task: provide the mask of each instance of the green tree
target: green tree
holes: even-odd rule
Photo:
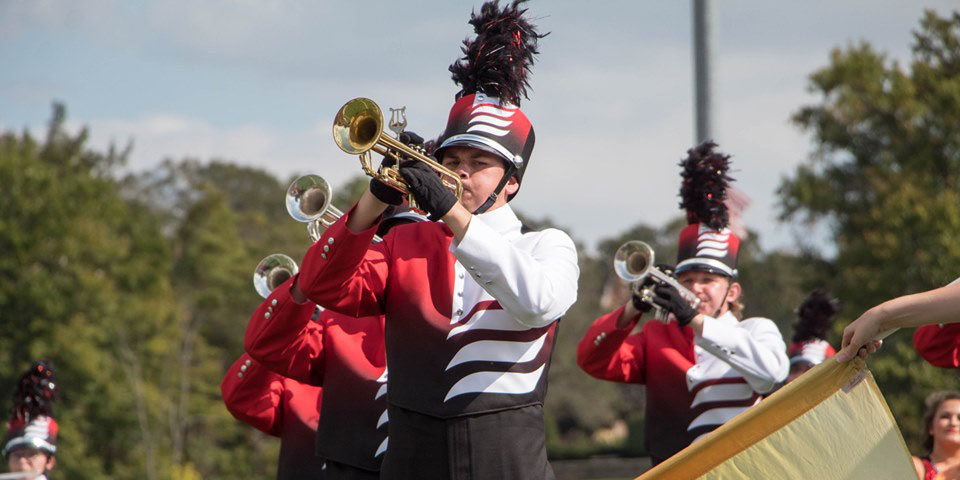
[[[5,185],[0,191],[0,317],[0,385],[8,393],[17,375],[36,358],[50,358],[58,372],[61,397],[55,410],[61,427],[60,470],[65,478],[151,478],[165,454],[155,438],[162,417],[155,403],[159,389],[149,379],[161,373],[173,345],[165,339],[174,337],[172,290],[168,282],[169,252],[148,210],[122,197],[111,173],[124,162],[129,150],[100,153],[86,149],[87,130],[71,135],[64,129],[65,108],[57,104],[44,142],[39,142],[28,134],[3,133],[0,137],[0,177]]]
[[[915,33],[910,66],[904,68],[864,42],[831,52],[830,64],[810,76],[810,90],[821,97],[818,103],[801,108],[794,116],[795,123],[812,134],[818,146],[809,160],[783,181],[779,190],[783,218],[808,223],[824,222],[832,231],[837,256],[821,260],[830,266],[820,278],[847,304],[843,320],[851,320],[869,307],[890,298],[943,285],[957,276],[960,262],[960,144],[960,12],[943,18],[928,10]],[[910,332],[895,334],[870,364],[908,442],[915,448],[924,396],[932,390],[955,386],[954,374],[934,369],[918,358],[910,344]]]
[[[46,139],[39,142],[28,134],[0,133],[0,175],[5,181],[0,193],[0,353],[0,388],[9,394],[17,375],[35,358],[49,358],[58,370],[60,396],[56,413],[61,429],[58,473],[65,478],[267,478],[275,474],[278,442],[234,420],[224,408],[218,388],[226,366],[242,353],[242,338],[250,312],[259,301],[250,282],[254,265],[269,252],[284,251],[299,257],[309,243],[304,226],[289,219],[281,203],[286,186],[263,171],[220,162],[170,161],[151,173],[116,179],[130,148],[99,153],[86,147],[86,129],[73,136],[64,129],[65,109],[56,104]]]

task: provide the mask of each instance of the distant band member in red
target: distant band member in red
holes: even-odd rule
[[[839,300],[832,298],[824,289],[816,289],[805,299],[797,309],[798,321],[794,326],[794,334],[791,342],[788,346],[787,354],[790,362],[790,371],[787,379],[788,383],[811,368],[836,354],[835,350],[825,338],[832,324],[834,316],[839,309]]]
[[[387,375],[382,315],[359,318],[347,317],[319,307],[312,301],[297,303],[291,296],[292,279],[277,287],[255,312],[249,323],[245,338],[245,346],[250,355],[275,372],[300,382],[324,386],[323,404],[319,411],[319,424],[316,428],[316,453],[326,461],[326,480],[377,479],[388,444],[387,427],[388,422],[386,388]],[[376,234],[385,239],[390,228],[402,224],[427,220],[408,211],[389,216],[380,225]]]
[[[676,276],[680,283],[700,299],[699,309],[694,309],[675,287],[667,285],[656,286],[653,303],[671,313],[669,323],[647,320],[653,305],[636,295],[622,307],[596,320],[578,345],[578,363],[583,370],[597,378],[624,383],[646,384],[646,443],[654,465],[661,462],[756,403],[787,377],[788,363],[781,334],[772,320],[757,317],[741,320],[740,284],[736,282],[739,238],[727,228],[727,213],[724,203],[729,157],[713,151],[715,144],[707,142],[688,151],[688,157],[682,164],[684,168],[681,194],[690,224],[680,232]],[[631,335],[638,324],[642,324],[641,332]]]
[[[296,286],[319,305],[353,316],[385,314],[386,350],[389,369],[389,446],[380,475],[386,479],[537,479],[554,478],[546,456],[542,406],[558,320],[575,301],[579,274],[575,247],[569,236],[559,230],[527,231],[508,204],[520,189],[535,141],[531,123],[518,107],[539,36],[516,1],[501,9],[495,1],[486,3],[470,18],[478,37],[463,44],[467,62],[456,62],[450,69],[462,89],[450,112],[447,127],[437,143],[436,158],[460,177],[464,188],[459,201],[424,162],[404,161],[399,170],[420,207],[436,222],[398,226],[380,245],[368,246],[385,206],[402,201],[398,192],[374,180],[359,202],[307,252]]]
[[[53,416],[52,408],[56,393],[53,371],[47,362],[41,360],[36,362],[20,376],[14,395],[14,404],[12,410],[12,417],[8,423],[2,451],[13,478],[28,480],[47,480],[47,475],[56,465],[58,425]]]
[[[279,375],[269,370],[245,353],[229,368],[221,384],[222,397],[227,408],[235,418],[267,434],[281,439],[277,476],[277,480],[324,479],[324,459],[316,455],[314,443],[323,391],[320,387]]]

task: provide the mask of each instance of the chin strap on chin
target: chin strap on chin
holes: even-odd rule
[[[516,168],[512,163],[507,162],[507,167],[503,176],[495,189],[480,207],[479,207],[472,213],[475,215],[481,214],[487,211],[495,202],[503,189],[516,170]]]

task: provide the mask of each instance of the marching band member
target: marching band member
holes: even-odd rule
[[[385,314],[386,353],[389,366],[389,447],[381,471],[382,478],[479,478],[518,479],[554,478],[546,457],[542,407],[557,321],[575,301],[579,273],[573,240],[557,229],[527,232],[507,202],[519,191],[535,140],[530,122],[519,108],[539,36],[515,1],[501,9],[496,1],[486,3],[470,18],[478,37],[464,42],[465,61],[451,65],[454,80],[462,87],[450,112],[447,128],[437,142],[436,158],[461,178],[464,193],[459,201],[423,162],[405,161],[399,169],[415,200],[434,222],[398,226],[380,245],[368,246],[385,206],[401,202],[401,194],[374,179],[360,201],[308,250],[294,288],[324,307],[355,317]]]
[[[17,477],[29,480],[47,480],[46,474],[56,465],[56,446],[58,430],[58,424],[52,417],[52,403],[55,397],[55,384],[52,370],[46,362],[38,361],[20,376],[14,396],[13,415],[9,423],[2,453],[7,460],[10,472],[22,472],[23,476]]]
[[[715,144],[707,142],[689,151],[685,160],[681,194],[690,224],[680,232],[676,276],[680,283],[700,299],[699,309],[694,309],[674,286],[657,285],[653,303],[673,314],[669,323],[648,320],[643,314],[654,307],[637,294],[622,307],[597,319],[578,345],[578,364],[589,374],[605,380],[646,385],[646,429],[647,449],[654,464],[661,462],[756,403],[787,377],[788,365],[784,343],[776,324],[767,318],[739,319],[743,307],[738,301],[742,288],[736,281],[739,238],[727,228],[727,213],[724,203],[729,157],[713,151]],[[630,334],[638,324],[643,325],[639,333]]]
[[[320,387],[279,375],[266,368],[247,354],[243,354],[227,371],[221,385],[222,397],[227,408],[235,418],[267,434],[281,439],[277,476],[277,480],[312,479],[324,479],[324,459],[316,455],[314,443],[323,391]]]
[[[828,331],[832,324],[833,317],[839,309],[839,301],[829,296],[825,290],[816,288],[801,304],[797,310],[799,320],[794,326],[794,334],[787,350],[790,366],[790,370],[787,380],[787,384],[801,374],[836,354],[835,350],[825,338]]]
[[[319,425],[315,423],[316,453],[326,460],[325,475],[326,480],[377,479],[388,443],[387,426],[386,379],[387,375],[382,315],[354,319],[322,308],[310,301],[296,303],[291,296],[292,279],[275,288],[252,316],[245,337],[245,347],[251,356],[275,372],[295,381],[313,385],[323,385],[323,405],[312,413],[319,414]],[[384,238],[389,229],[396,225],[426,220],[411,212],[400,212],[384,220],[376,233]],[[310,445],[315,444],[311,436]]]

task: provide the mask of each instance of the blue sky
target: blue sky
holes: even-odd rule
[[[95,147],[132,140],[135,145],[129,169],[150,169],[165,158],[221,158],[264,168],[284,178],[295,172],[316,172],[338,184],[360,172],[356,160],[338,151],[331,138],[329,125],[338,107],[351,97],[368,96],[385,107],[406,105],[411,129],[430,137],[441,132],[456,89],[445,68],[459,55],[459,42],[469,34],[468,14],[481,1],[347,2],[257,0],[161,1],[93,0],[0,0],[0,129],[42,131],[54,100],[66,102],[72,126],[89,125]],[[531,98],[522,105],[537,131],[537,147],[515,207],[534,217],[549,216],[589,244],[641,222],[658,225],[679,214],[676,195],[679,183],[677,162],[694,141],[690,2],[532,0],[528,7],[541,29],[552,33],[541,42],[541,54],[533,71]],[[765,248],[792,248],[798,228],[776,223],[776,186],[814,149],[809,137],[788,122],[790,114],[815,99],[806,90],[808,74],[827,64],[830,49],[864,39],[893,58],[907,64],[914,30],[925,7],[946,13],[956,2],[883,0],[783,2],[730,0],[714,3],[719,18],[714,92],[716,141],[732,156],[737,186],[753,200],[745,214],[746,225],[759,232]]]

